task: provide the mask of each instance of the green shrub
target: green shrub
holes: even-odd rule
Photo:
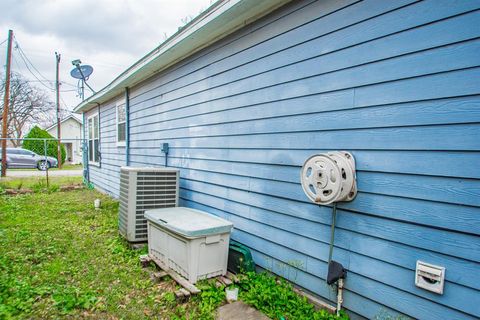
[[[25,135],[26,140],[24,140],[22,146],[23,148],[34,152],[40,155],[45,155],[45,145],[43,140],[28,140],[28,138],[44,139],[53,139],[55,138],[46,131],[42,129],[35,125],[26,136]],[[57,151],[58,141],[52,140],[47,140],[46,147],[47,145],[47,156],[57,158]],[[62,165],[65,161],[66,157],[66,150],[65,146],[61,143],[61,151]]]

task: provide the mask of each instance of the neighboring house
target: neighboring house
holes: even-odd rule
[[[74,115],[70,115],[61,121],[61,142],[65,145],[67,154],[66,161],[72,163],[76,164],[82,162],[82,141],[81,141],[83,134],[83,125],[81,119]],[[45,129],[48,133],[57,138],[57,123]]]
[[[325,283],[330,235],[331,207],[315,205],[306,199],[299,181],[299,171],[307,156],[327,150],[347,150],[356,157],[358,194],[353,202],[339,203],[334,258],[348,269],[343,302],[353,318],[385,318],[401,315],[423,319],[479,319],[480,312],[480,1],[474,1],[354,0],[290,1],[224,0],[220,1],[76,108],[89,123],[90,179],[98,189],[119,197],[119,171],[121,166],[162,166],[165,160],[161,148],[162,143],[170,143],[168,165],[181,169],[181,205],[204,210],[232,221],[235,225],[232,238],[250,247],[257,264],[332,302],[337,291]],[[446,267],[446,281],[443,295],[417,288],[414,283],[417,260]]]

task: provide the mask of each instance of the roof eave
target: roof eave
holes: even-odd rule
[[[82,113],[121,94],[126,87],[132,87],[159,72],[182,60],[215,42],[291,1],[292,0],[224,0],[216,3],[199,16],[125,71],[105,87],[81,103],[73,111],[77,113]]]

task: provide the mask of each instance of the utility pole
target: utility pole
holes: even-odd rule
[[[6,64],[6,77],[5,86],[4,99],[2,119],[2,138],[1,144],[2,148],[1,170],[1,177],[5,177],[7,168],[6,157],[7,138],[8,132],[7,127],[8,123],[8,119],[10,94],[10,87],[11,65],[12,44],[13,38],[13,31],[9,29],[8,36],[8,42]]]
[[[59,53],[55,52],[56,60],[56,101],[57,129],[57,137],[58,141],[57,146],[57,155],[58,167],[60,170],[62,166],[61,147],[61,131],[60,110],[60,92],[59,71],[59,66],[61,58],[61,56]]]

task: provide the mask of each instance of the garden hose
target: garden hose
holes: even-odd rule
[[[337,202],[333,203],[332,217],[331,230],[330,244],[329,251],[329,255],[328,262],[330,265],[330,263],[332,259],[333,251],[334,237],[336,220],[336,216]]]

